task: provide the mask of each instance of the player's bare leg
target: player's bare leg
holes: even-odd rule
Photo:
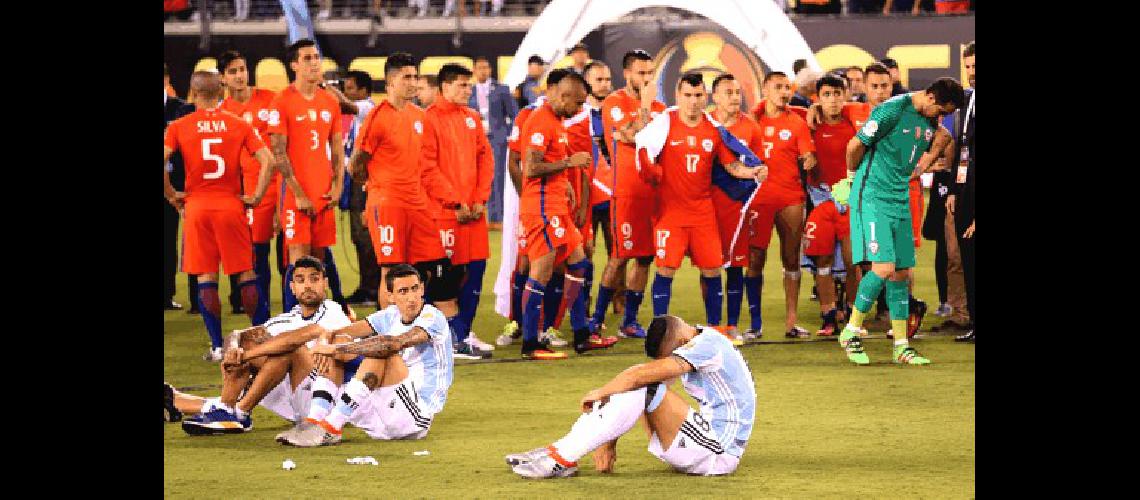
[[[287,443],[301,447],[310,447],[336,444],[341,441],[343,428],[357,409],[369,396],[373,390],[394,386],[403,381],[408,375],[407,367],[400,355],[396,354],[382,358],[366,358],[362,361],[354,378],[347,383],[343,389],[341,399],[325,418],[316,421],[314,425],[298,431]],[[315,364],[321,366],[330,363],[339,363],[331,357],[318,355]]]
[[[815,269],[814,279],[819,298],[820,310],[823,322],[817,335],[824,336],[834,336],[837,331],[837,323],[836,292],[831,271],[834,261],[834,253],[828,255],[816,256],[811,256]]]
[[[810,337],[810,333],[796,325],[800,284],[800,274],[799,267],[804,221],[804,208],[801,204],[781,209],[775,216],[775,227],[781,241],[781,259],[784,271],[784,285],[786,304],[785,328],[787,337],[798,338],[805,338]]]

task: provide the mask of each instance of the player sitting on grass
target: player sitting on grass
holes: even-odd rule
[[[289,287],[299,302],[290,312],[273,317],[264,324],[233,332],[227,341],[223,361],[232,361],[222,365],[223,385],[220,397],[206,398],[180,393],[165,385],[167,413],[173,416],[177,413],[196,415],[183,422],[182,427],[190,435],[241,433],[252,429],[251,413],[254,406],[260,404],[287,419],[295,421],[305,413],[311,394],[312,354],[304,344],[286,352],[254,359],[240,365],[231,363],[236,355],[281,334],[313,323],[332,330],[352,323],[336,302],[326,300],[327,281],[322,263],[314,257],[306,256],[297,260]],[[359,356],[341,355],[352,370],[360,363]],[[168,418],[169,422],[181,418]]]
[[[330,330],[316,324],[274,338],[223,362],[239,363],[258,356],[287,352],[319,338],[320,342],[310,349],[314,352],[314,369],[318,375],[313,384],[313,395],[307,418],[292,429],[276,436],[277,442],[305,447],[336,444],[341,441],[343,426],[350,421],[374,439],[420,439],[427,435],[434,415],[443,409],[453,376],[451,336],[446,319],[438,309],[424,303],[423,279],[415,268],[405,263],[389,268],[384,280],[394,304],[340,329]],[[365,356],[354,378],[339,388],[339,401],[334,405],[333,395],[338,393],[335,373],[340,363],[333,355],[356,354]],[[356,339],[342,344],[333,344],[335,339]]]
[[[593,450],[595,467],[599,472],[611,472],[616,461],[616,442],[644,414],[650,435],[649,451],[681,472],[698,475],[723,475],[735,471],[749,439],[755,416],[755,387],[751,373],[742,356],[725,336],[712,328],[690,326],[676,316],[657,316],[650,325],[645,342],[646,354],[656,360],[628,368],[602,387],[589,392],[580,400],[583,413],[565,436],[548,446],[505,457],[514,472],[526,478],[566,477],[577,473],[577,460]],[[700,403],[700,411],[694,410],[679,395],[667,389],[666,382],[677,376],[681,377],[686,392]]]

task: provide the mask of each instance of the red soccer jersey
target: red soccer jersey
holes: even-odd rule
[[[172,150],[182,152],[185,168],[185,191],[188,199],[224,198],[237,199],[241,194],[241,171],[239,167],[242,150],[257,151],[265,146],[252,127],[236,115],[217,109],[196,111],[170,123],[165,134],[164,145]]]
[[[490,196],[494,167],[491,147],[484,132],[479,113],[464,105],[458,105],[443,99],[438,99],[424,113],[424,132],[422,140],[421,164],[426,171],[438,171],[450,187],[451,195],[444,197],[434,197],[433,216],[437,219],[456,220],[456,211],[443,209],[442,204],[448,200],[457,200],[468,205],[485,204]],[[425,190],[434,187],[430,178],[425,180]]]
[[[691,127],[682,122],[677,109],[670,112],[670,129],[663,148],[655,163],[660,169],[659,191],[661,203],[660,220],[682,227],[715,223],[713,203],[711,197],[713,159],[718,159],[724,166],[736,161],[736,156],[726,147],[714,125],[702,114],[698,125]]]
[[[528,106],[520,110],[516,116],[510,136],[508,138],[508,147],[510,151],[514,151],[521,156],[524,148],[524,142],[520,140],[521,130],[527,121],[532,112],[538,108],[532,108]]]
[[[567,156],[579,152],[585,152],[593,155],[593,142],[590,132],[590,112],[588,107],[584,106],[577,115],[562,121],[567,131]],[[568,179],[579,202],[582,195],[582,186],[584,181],[588,189],[592,180],[591,170],[593,161],[582,167],[568,170]],[[594,204],[592,196],[589,203]],[[570,207],[574,210],[578,207]]]
[[[428,205],[422,182],[421,152],[424,110],[408,102],[398,111],[387,99],[373,108],[362,124],[355,147],[371,156],[366,166],[368,176],[367,187],[367,204],[417,209],[427,209]]]
[[[753,112],[761,132],[761,144],[750,148],[761,157],[769,169],[768,177],[762,184],[756,198],[763,199],[767,193],[777,193],[785,197],[803,196],[803,188],[799,175],[798,158],[806,153],[816,151],[812,141],[811,132],[805,121],[796,114],[786,110],[773,119],[764,114],[765,101],[761,101]]]
[[[228,96],[221,104],[221,108],[242,118],[253,127],[263,141],[268,141],[268,124],[270,113],[270,107],[276,96],[275,92],[265,89],[252,88],[250,100],[245,103],[241,103]],[[240,163],[242,171],[244,194],[253,195],[256,188],[261,166],[256,160],[250,151],[243,152]],[[271,169],[270,189],[267,193],[267,197],[280,182],[280,174]]]
[[[872,108],[868,103],[845,103],[841,113],[844,118],[852,123],[857,130],[863,127],[870,115]]]
[[[842,120],[836,124],[820,123],[813,133],[814,143],[817,149],[816,154],[818,161],[817,171],[812,177],[814,183],[823,183],[830,186],[847,177],[846,158],[846,147],[851,138],[855,135],[857,129],[847,120]]]
[[[527,151],[532,149],[543,151],[543,162],[555,162],[567,157],[568,135],[561,119],[557,117],[548,102],[532,112],[520,131],[520,140],[524,149],[522,161],[524,174],[523,189],[520,199],[520,215],[569,215],[568,178],[568,169],[540,177],[525,177]]]
[[[640,99],[634,97],[623,88],[611,93],[602,104],[602,115],[605,140],[614,160],[615,182],[615,195],[636,198],[645,198],[654,196],[653,189],[640,178],[636,165],[636,149],[633,143],[615,142],[614,131],[637,119],[640,107]],[[658,113],[665,109],[665,105],[656,100],[651,107],[651,112]]]
[[[319,88],[311,99],[306,99],[295,86],[291,85],[284,89],[271,104],[268,133],[285,135],[287,142],[287,154],[295,176],[306,196],[312,203],[316,212],[321,210],[330,202],[322,198],[330,189],[334,175],[328,142],[332,134],[341,132],[339,103],[330,93]],[[284,203],[293,204],[293,193],[287,188]]]

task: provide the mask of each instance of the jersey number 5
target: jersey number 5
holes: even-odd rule
[[[203,160],[214,161],[217,167],[217,171],[203,174],[203,178],[209,180],[221,178],[225,171],[225,162],[223,157],[211,153],[210,146],[214,144],[222,144],[222,139],[220,138],[202,139],[202,150]]]

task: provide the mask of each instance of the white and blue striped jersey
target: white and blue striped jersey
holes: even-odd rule
[[[263,325],[271,336],[276,336],[315,323],[329,330],[336,330],[350,325],[351,321],[344,313],[340,305],[331,300],[325,300],[319,306],[316,312],[311,317],[304,317],[300,305],[296,306],[288,312],[272,317]],[[310,348],[315,341],[310,341]]]
[[[428,333],[430,341],[403,349],[402,356],[408,368],[410,377],[418,382],[417,391],[420,401],[433,413],[437,413],[443,409],[453,377],[453,360],[450,328],[442,312],[430,304],[425,304],[417,317],[409,324],[403,323],[397,305],[391,305],[366,317],[367,321],[378,334],[392,336],[404,334],[414,327],[420,327]]]
[[[742,457],[754,424],[756,392],[753,377],[741,354],[724,335],[711,328],[705,328],[689,342],[673,351],[674,355],[680,356],[689,362],[696,370],[682,375],[683,385],[687,393],[700,403],[702,415],[709,420],[713,434],[726,452],[737,457]]]

